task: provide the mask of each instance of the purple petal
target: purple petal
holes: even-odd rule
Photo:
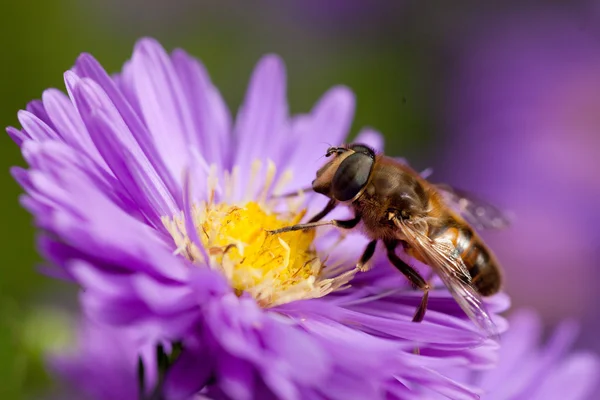
[[[75,86],[74,94],[77,105],[95,144],[111,169],[128,190],[131,196],[157,228],[162,228],[161,217],[173,215],[178,211],[178,207],[167,188],[135,141],[112,103],[99,86],[85,77]]]
[[[347,135],[352,122],[355,108],[355,96],[347,87],[339,86],[331,89],[326,93],[322,97],[313,110],[314,120],[311,133],[309,133],[311,142],[325,141],[334,145],[343,143]],[[310,138],[303,138],[307,140]]]
[[[96,60],[91,55],[83,53],[77,60],[76,69],[81,78],[88,77],[94,80],[103,90],[117,109],[126,125],[157,173],[168,188],[171,194],[181,206],[181,200],[178,196],[180,196],[181,188],[179,184],[180,176],[173,176],[167,168],[150,134],[132,107],[127,101],[123,95],[116,87],[112,80]],[[79,80],[77,75],[72,72],[65,73],[65,82],[71,98],[73,98],[73,87]]]
[[[86,128],[80,116],[68,97],[58,90],[54,89],[48,89],[43,94],[43,101],[48,113],[49,118],[66,143],[80,150],[85,152],[104,168],[108,169],[105,162],[101,157],[92,141]]]
[[[18,118],[26,134],[34,140],[38,141],[51,140],[60,140],[59,136],[53,129],[40,119],[33,114],[27,111],[22,110],[18,112]]]
[[[174,364],[169,370],[165,378],[164,391],[166,398],[176,400],[188,400],[202,389],[209,379],[214,367],[214,360],[204,346],[193,343],[186,343],[183,351]]]
[[[246,176],[254,159],[261,159],[272,158],[276,163],[280,155],[277,151],[280,141],[285,138],[285,132],[281,131],[285,128],[287,112],[285,68],[281,59],[275,56],[271,55],[262,58],[253,72],[244,102],[238,113],[235,128],[236,151],[234,163],[240,167],[243,175]],[[248,178],[242,177],[243,182]]]
[[[24,132],[20,130],[13,127],[7,127],[6,130],[8,134],[11,138],[18,146],[22,146],[22,143],[26,140],[30,139],[30,137]]]
[[[70,163],[62,164],[52,157],[62,154],[55,151],[41,151],[48,147],[52,150],[62,144],[58,143],[38,144],[30,141],[24,148],[24,154],[32,164],[45,163],[45,174],[35,171],[28,173],[35,199],[53,210],[37,215],[38,221],[44,228],[60,236],[62,240],[91,256],[95,260],[102,260],[108,264],[127,270],[140,271],[165,279],[186,279],[188,273],[182,259],[172,255],[162,238],[156,231],[119,208],[94,186],[88,177],[68,168]],[[90,208],[96,211],[89,214]]]
[[[232,146],[230,134],[231,126],[231,117],[228,109],[218,90],[211,82],[207,72],[202,64],[182,50],[174,50],[172,57],[172,61],[181,82],[186,99],[185,106],[189,107],[194,125],[193,134],[190,138],[192,146],[197,146],[203,157],[210,163],[225,166],[231,166],[230,146]]]
[[[597,391],[598,381],[600,374],[600,363],[596,354],[586,353],[579,353],[571,356],[557,368],[549,374],[531,399],[537,400],[560,399],[568,399],[578,400],[591,399],[595,390]],[[523,400],[527,398],[523,396]]]
[[[132,280],[130,274],[112,273],[100,270],[94,266],[82,261],[74,261],[69,263],[68,269],[74,277],[80,284],[84,290],[88,289],[107,296],[118,296],[123,294],[132,292]]]
[[[160,157],[165,163],[171,174],[176,180],[180,181],[185,168],[189,163],[189,146],[198,146],[194,133],[194,126],[191,115],[182,86],[168,56],[160,44],[153,39],[142,39],[136,45],[132,60],[133,83],[143,118]]]
[[[142,274],[138,274],[130,279],[136,292],[152,311],[158,314],[174,314],[186,309],[193,310],[197,305],[194,294],[187,285],[168,285]]]
[[[250,364],[228,354],[224,353],[219,355],[215,358],[217,363],[217,369],[221,381],[219,383],[220,388],[232,399],[247,400],[254,399],[254,391],[255,379],[254,372]]]
[[[26,110],[35,116],[42,121],[51,128],[55,130],[51,120],[48,115],[45,106],[42,101],[38,100],[34,100],[27,104]]]
[[[379,132],[370,128],[363,128],[359,133],[354,141],[358,143],[364,144],[372,148],[377,152],[382,152],[384,147],[384,139],[383,135]]]
[[[293,168],[295,181],[307,186],[314,179],[314,175],[319,166],[319,161],[325,153],[327,148],[331,145],[338,145],[344,142],[349,130],[354,113],[355,101],[353,93],[346,87],[339,86],[331,89],[320,99],[311,112],[311,116],[296,123],[292,141],[289,142],[293,147],[293,151],[288,151],[290,155],[282,166]]]
[[[132,61],[128,60],[124,64],[121,72],[112,76],[113,81],[126,100],[135,115],[141,116],[142,112],[140,106],[140,99],[136,96],[135,81],[135,70]]]

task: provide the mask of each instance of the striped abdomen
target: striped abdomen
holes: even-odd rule
[[[451,240],[470,273],[473,285],[482,296],[489,296],[499,292],[502,282],[502,277],[497,260],[479,236],[474,232],[470,226],[456,222],[450,226],[446,226],[436,230],[435,237],[430,236],[433,240],[437,237],[443,236]]]

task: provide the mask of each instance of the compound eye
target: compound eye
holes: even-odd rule
[[[332,180],[332,193],[335,199],[342,202],[352,200],[363,188],[367,183],[375,160],[368,155],[361,152],[355,152],[343,160],[336,171]]]
[[[351,144],[349,147],[350,150],[352,150],[357,153],[361,153],[370,156],[371,158],[375,158],[375,153],[372,148],[369,147],[365,145],[358,143],[354,143],[356,144]]]

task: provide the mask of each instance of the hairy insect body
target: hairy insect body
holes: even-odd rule
[[[471,283],[482,296],[489,296],[495,294],[500,290],[502,283],[502,277],[500,267],[494,255],[470,226],[469,226],[460,218],[455,219],[449,219],[445,224],[431,227],[430,237],[434,240],[438,240],[450,241],[454,246],[457,253],[465,264],[471,278]]]
[[[352,205],[356,212],[361,215],[365,232],[371,239],[391,240],[400,239],[398,229],[390,218],[390,211],[408,217],[417,217],[425,214],[429,204],[429,195],[413,175],[408,173],[408,168],[400,164],[393,163],[388,159],[381,156],[377,156],[370,181],[362,194]],[[389,170],[394,167],[394,171]]]
[[[327,206],[307,223],[280,229],[274,233],[332,225],[347,229],[358,227],[371,240],[357,264],[361,270],[373,255],[378,241],[383,242],[390,262],[416,287],[425,293],[412,321],[420,322],[425,314],[430,286],[419,273],[396,254],[396,248],[401,245],[409,256],[429,266],[437,273],[457,302],[473,322],[489,335],[495,335],[495,327],[481,300],[481,296],[488,296],[499,292],[502,282],[500,266],[491,251],[473,229],[472,224],[485,228],[497,229],[506,226],[507,222],[501,212],[491,205],[475,199],[449,187],[430,183],[407,165],[392,158],[377,154],[371,149],[361,144],[352,144],[345,146],[329,148],[326,155],[332,159],[318,170],[311,188],[316,192],[327,196],[330,200]],[[354,210],[355,217],[350,220],[319,221],[340,203]]]
[[[422,234],[434,241],[450,242],[455,248],[456,253],[463,261],[469,272],[472,283],[481,295],[488,296],[497,293],[501,286],[502,279],[499,266],[494,256],[481,239],[467,223],[464,219],[448,208],[435,189],[429,187],[429,183],[409,167],[387,157],[378,155],[371,173],[371,178],[361,196],[352,203],[352,207],[362,218],[364,233],[372,239],[389,240],[401,240],[407,254],[421,262],[426,263],[419,252],[407,245],[405,239],[389,215],[398,215],[407,220],[421,219]]]

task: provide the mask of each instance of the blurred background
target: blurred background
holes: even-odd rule
[[[335,84],[347,84],[357,94],[357,110],[352,132],[367,124],[385,133],[387,153],[407,158],[417,169],[433,168],[432,180],[447,182],[480,195],[512,213],[515,223],[508,231],[483,234],[504,265],[507,292],[512,296],[514,307],[533,307],[539,311],[549,327],[566,317],[581,320],[582,331],[578,347],[600,350],[598,300],[600,241],[600,6],[597,1],[445,1],[413,2],[395,0],[374,2],[350,0],[259,1],[127,0],[51,0],[44,2],[2,2],[0,120],[4,126],[17,125],[16,112],[49,87],[63,88],[62,76],[81,51],[91,52],[109,72],[117,72],[131,53],[136,38],[147,35],[157,38],[168,50],[181,46],[203,61],[232,109],[239,107],[252,68],[261,55],[271,52],[280,54],[287,64],[290,111],[307,111],[325,90]],[[0,137],[0,256],[0,397],[4,399],[36,398],[57,388],[45,371],[42,351],[70,344],[69,321],[66,311],[77,295],[72,287],[39,275],[31,217],[17,204],[21,191],[8,173],[9,166],[23,164],[18,148],[5,134]]]

